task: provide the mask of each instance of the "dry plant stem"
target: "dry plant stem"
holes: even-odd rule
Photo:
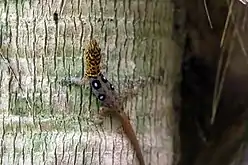
[[[210,25],[210,28],[213,29],[213,28],[210,16],[208,10],[206,2],[206,0],[204,0],[204,7],[207,15],[208,21]]]
[[[226,35],[226,31],[229,24],[231,13],[232,15],[232,9],[234,1],[235,0],[232,0],[230,5],[229,8],[227,18],[225,22],[225,26],[223,32],[220,44],[220,47],[223,47],[224,41]]]
[[[217,94],[220,98],[220,94],[219,87],[220,89],[219,83],[221,75],[221,70],[224,57],[224,53],[223,55],[224,50],[223,43],[224,45],[224,40],[226,35],[226,31],[230,21],[230,17],[232,13],[232,9],[234,1],[235,0],[232,0],[230,5],[229,8],[228,14],[227,18],[225,22],[225,25],[221,40],[220,46],[222,49],[218,65],[217,74],[216,73],[215,83],[213,99],[212,107],[212,111],[211,124],[215,123],[214,122],[215,116],[217,111],[218,103],[218,99],[219,101]]]
[[[230,46],[229,53],[228,51],[228,56],[225,64],[224,69],[222,73],[221,80],[219,85],[217,89],[217,84],[215,84],[216,92],[217,92],[216,96],[213,101],[213,106],[212,113],[211,124],[213,124],[215,119],[216,114],[218,105],[220,98],[223,87],[224,82],[228,67],[230,63],[231,56],[233,48],[233,41]],[[233,37],[234,35],[235,31],[234,33],[233,31]],[[221,66],[218,67],[221,68]],[[222,55],[223,57],[223,54]]]

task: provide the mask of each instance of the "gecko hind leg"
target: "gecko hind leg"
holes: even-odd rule
[[[100,107],[99,114],[97,114],[103,118],[107,116],[110,116],[113,111],[113,110],[107,107],[102,107],[104,106]],[[117,133],[121,134],[124,130],[123,130],[121,125],[118,129],[117,127]]]
[[[100,107],[99,115],[103,117],[110,115],[111,115],[112,112],[113,114],[113,110],[107,107]],[[122,126],[123,125],[119,126],[116,130],[117,133],[120,134],[125,134],[125,132]],[[129,116],[127,116],[128,118],[128,120],[130,120]]]
[[[99,110],[99,111],[98,115],[104,118],[105,117],[111,115],[112,110],[110,108],[101,106]]]
[[[102,116],[98,114],[93,117],[94,118],[93,121],[96,125],[102,125],[103,123],[104,117],[102,117]]]
[[[102,125],[103,123],[104,118],[109,115],[110,115],[110,110],[107,110],[107,108],[101,107],[100,106],[99,112],[96,116],[95,114],[94,121],[94,123],[97,124]]]
[[[100,110],[98,114],[94,114],[91,118],[91,121],[96,124],[98,125],[102,125],[103,123],[103,121],[105,117],[102,113],[100,108]],[[95,110],[90,110],[93,111]]]

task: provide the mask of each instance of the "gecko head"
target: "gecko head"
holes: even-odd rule
[[[103,74],[101,74],[101,78],[102,82],[104,82],[110,90],[114,91],[115,90],[114,87],[107,79]]]
[[[100,72],[101,54],[101,47],[100,49],[99,45],[95,39],[91,39],[88,44],[84,51],[86,70],[85,68],[86,73],[86,77],[93,76],[98,76]]]

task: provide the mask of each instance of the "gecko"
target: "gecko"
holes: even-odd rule
[[[114,88],[114,87],[107,79],[101,72],[100,75],[96,77],[90,77],[89,80],[90,85],[92,89],[92,91],[95,96],[99,101],[101,105],[98,117],[102,121],[104,117],[108,115],[112,115],[118,118],[122,125],[123,129],[123,130],[131,142],[136,152],[137,157],[140,163],[140,165],[145,165],[145,164],[141,149],[135,133],[127,115],[126,114],[123,109],[124,109],[122,102],[120,98]]]
[[[103,75],[101,71],[102,66],[101,65],[102,54],[99,45],[95,39],[91,39],[85,49],[84,62],[85,67],[84,74],[83,78],[76,77],[72,77],[63,81],[68,84],[82,85],[88,82],[89,83],[93,93],[98,99],[102,105],[98,116],[100,120],[103,120],[103,117],[110,114],[115,116],[121,121],[123,129],[127,136],[130,140],[134,147],[137,156],[140,162],[140,165],[145,165],[142,153],[135,133],[130,122],[128,117],[123,110],[123,105],[120,98],[115,91],[113,86]]]

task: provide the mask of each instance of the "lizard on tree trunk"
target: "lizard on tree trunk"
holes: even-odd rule
[[[83,78],[76,77],[72,77],[69,79],[63,81],[64,83],[69,84],[82,85],[89,82],[92,89],[93,93],[98,99],[102,105],[100,109],[99,118],[102,122],[104,116],[111,115],[115,116],[119,119],[122,124],[123,129],[129,139],[134,147],[138,160],[139,158],[140,165],[145,165],[144,159],[141,151],[140,146],[134,131],[128,117],[123,110],[122,102],[120,97],[119,97],[114,89],[112,84],[105,78],[101,72],[101,60],[102,58],[101,49],[99,45],[95,39],[91,39],[85,50],[84,65],[85,65],[84,76]]]

